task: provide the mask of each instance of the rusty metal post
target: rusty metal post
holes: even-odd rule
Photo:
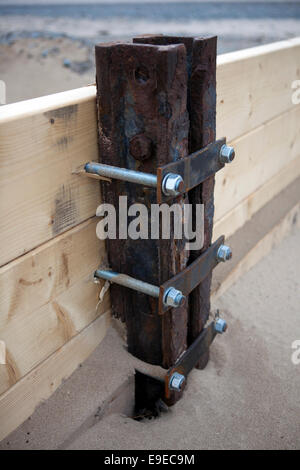
[[[103,163],[145,172],[155,174],[157,167],[186,156],[188,151],[189,120],[187,110],[187,85],[186,52],[184,45],[157,46],[119,43],[114,43],[96,45],[96,64],[100,162]],[[113,284],[111,288],[113,314],[126,322],[128,349],[135,356],[149,363],[160,365],[166,368],[170,367],[187,347],[187,334],[188,306],[171,309],[162,317],[157,314],[157,300],[144,294]],[[128,239],[107,240],[108,263],[113,270],[155,285],[160,285],[187,266],[188,258],[184,240],[161,240],[142,239],[134,240]],[[111,183],[101,182],[103,201],[113,204],[118,209],[120,195],[127,195],[129,204],[136,203],[145,204],[149,210],[151,204],[156,202],[155,189],[113,179]],[[175,201],[183,204],[183,197],[179,196]]]
[[[215,140],[216,136],[216,61],[217,37],[199,38],[186,37],[154,36],[149,35],[135,38],[133,42],[138,43],[162,45],[177,44],[184,44],[187,52],[188,86],[188,109],[190,121],[189,146],[189,151],[194,152],[204,147]],[[210,300],[211,274],[189,295],[188,345],[192,344],[202,331],[210,313]],[[204,203],[204,246],[200,251],[192,250],[189,260],[190,265],[198,256],[210,246],[212,237],[214,206],[214,176],[211,176],[198,187],[194,188],[189,194],[189,202],[194,205]],[[204,368],[208,362],[209,350],[198,365],[199,368]]]
[[[216,67],[217,37],[211,37],[206,39],[195,39],[193,47],[193,56],[191,69],[190,90],[190,117],[191,121],[190,136],[190,151],[194,151],[207,145],[215,140],[216,136]],[[210,275],[190,294],[189,341],[190,345],[196,339],[201,332],[208,318],[210,311],[210,295],[212,274]],[[210,246],[212,238],[214,210],[214,193],[215,177],[211,176],[203,182],[200,186],[195,188],[191,191],[190,198],[192,204],[200,203],[204,204],[204,246],[200,252],[195,251],[191,253],[189,262],[193,261],[204,251]],[[198,368],[205,368],[209,357],[209,349],[207,349],[207,356],[202,359],[198,364]]]

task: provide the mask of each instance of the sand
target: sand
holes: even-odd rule
[[[0,44],[0,79],[5,81],[7,96],[6,102],[11,103],[17,101],[28,99],[63,91],[87,85],[95,82],[95,77],[93,57],[93,50],[81,42],[62,37],[53,39],[43,38],[26,38],[13,41],[9,44]]]
[[[171,7],[164,2],[132,2],[128,5],[115,5],[110,2],[101,6],[101,1],[96,5],[64,5],[65,0],[58,0],[59,5],[53,5],[51,0],[44,0],[40,6],[41,0],[17,1],[18,7],[6,0],[0,0],[0,80],[5,81],[7,90],[7,103],[32,98],[86,85],[95,81],[94,52],[94,45],[99,42],[106,42],[123,40],[130,41],[132,37],[143,34],[163,34],[195,36],[208,35],[218,35],[218,54],[268,43],[298,36],[300,31],[300,6],[296,4],[275,3],[233,4],[225,1],[214,4],[188,3],[183,6],[181,0]]]

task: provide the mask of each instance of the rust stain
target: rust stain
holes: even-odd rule
[[[76,330],[71,319],[70,318],[67,312],[60,306],[58,304],[55,300],[54,302],[53,300],[52,305],[56,313],[57,318],[59,323],[62,327],[64,340],[67,341],[71,339],[76,333]]]

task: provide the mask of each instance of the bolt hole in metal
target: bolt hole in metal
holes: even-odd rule
[[[143,66],[139,66],[135,71],[135,79],[138,83],[142,84],[146,84],[150,77],[149,78],[149,73],[147,68],[146,67],[142,65]]]

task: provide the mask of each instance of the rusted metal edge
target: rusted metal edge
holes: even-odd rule
[[[215,327],[215,323],[211,322],[200,334],[198,337],[191,345],[175,364],[174,366],[169,369],[165,377],[165,397],[168,399],[171,393],[169,386],[170,377],[176,372],[180,373],[186,378],[190,371],[194,368],[201,358],[202,355],[206,354],[210,346],[215,338],[217,334]]]
[[[175,196],[167,196],[162,193],[162,182],[164,178],[168,173],[172,173],[180,175],[184,181],[184,190],[181,192],[187,192],[200,184],[225,166],[220,160],[220,154],[221,148],[226,142],[226,138],[223,138],[208,145],[202,149],[193,153],[182,159],[162,166],[157,169],[157,202],[162,203],[171,200]]]
[[[151,187],[156,187],[157,201],[158,205],[171,200],[178,196],[165,195],[162,190],[164,176],[170,173],[180,175],[183,180],[183,187],[180,193],[185,193],[197,186],[224,167],[224,163],[220,162],[220,154],[222,146],[226,143],[226,139],[224,138],[210,144],[204,148],[180,160],[172,162],[157,168],[157,176],[150,174],[131,170],[119,167],[93,162],[86,163],[83,170],[80,169],[80,174],[84,173],[88,177],[100,179],[111,182],[111,178],[123,181],[126,181]]]
[[[224,242],[224,236],[222,236],[212,245],[198,258],[194,262],[179,273],[164,283],[159,287],[145,282],[124,274],[105,269],[99,269],[95,271],[94,276],[97,278],[102,278],[114,283],[159,299],[159,308],[158,313],[163,314],[172,307],[164,303],[164,297],[170,288],[176,289],[185,296],[188,296],[191,291],[196,288],[199,283],[203,281],[211,272],[218,263],[218,252],[219,248]]]
[[[170,307],[163,304],[163,297],[168,288],[173,287],[181,292],[185,296],[189,295],[212,271],[218,263],[217,254],[219,248],[224,242],[225,237],[221,236],[201,255],[191,264],[179,273],[161,285],[160,288],[158,312],[160,316],[165,313]]]

